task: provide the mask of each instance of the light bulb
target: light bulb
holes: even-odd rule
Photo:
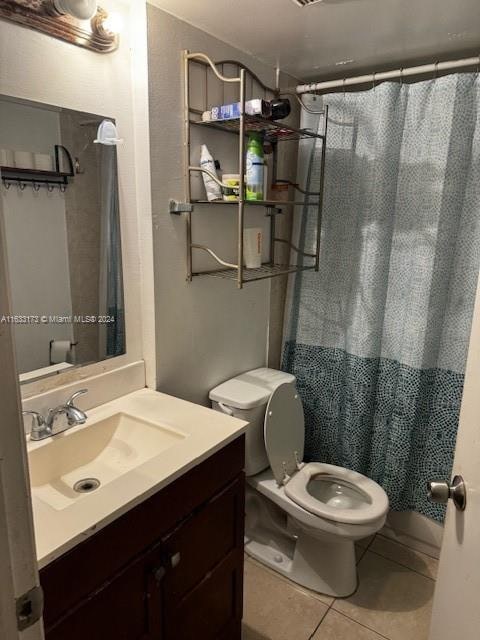
[[[97,10],[97,0],[53,0],[53,4],[58,13],[70,15],[81,20],[89,20],[94,16]]]

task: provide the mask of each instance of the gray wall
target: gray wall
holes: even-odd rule
[[[168,212],[169,198],[183,200],[183,133],[181,51],[185,49],[207,53],[213,60],[236,59],[247,65],[267,84],[274,85],[274,71],[250,56],[177,19],[153,6],[148,6],[148,28],[152,193],[158,389],[200,403],[207,403],[208,390],[225,379],[248,369],[265,365],[269,339],[270,281],[250,283],[240,292],[233,282],[210,278],[194,278],[192,283],[186,283],[185,221],[179,216],[171,216]],[[194,240],[207,243],[229,261],[235,259],[236,217],[233,208],[198,206],[193,215]],[[205,140],[216,157],[221,158],[223,171],[230,172],[234,170],[232,150],[237,144],[236,139],[221,133]],[[249,208],[247,226],[264,226],[263,209]],[[201,100],[194,90],[202,85],[193,76],[192,101]],[[192,155],[194,159],[202,140],[192,139]],[[193,264],[202,267],[211,263],[201,255]],[[282,84],[294,84],[292,79],[284,78]],[[296,158],[295,149],[290,147],[291,157]]]

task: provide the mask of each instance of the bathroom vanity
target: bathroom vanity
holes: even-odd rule
[[[34,443],[29,452],[32,475],[32,492],[41,582],[45,597],[44,621],[47,640],[211,640],[240,640],[242,611],[244,513],[244,422],[226,417],[204,408],[149,390],[142,390],[91,411],[91,422],[43,443]],[[134,423],[122,424],[119,415],[153,426],[152,415],[163,416],[158,428],[184,435],[146,461],[131,443],[127,458],[140,462],[88,494],[75,498],[63,487],[63,501],[54,493],[86,470],[101,475],[108,449],[115,450],[109,466],[114,466],[132,433],[138,438]],[[76,451],[84,433],[90,444],[85,467],[62,466],[58,459],[69,460],[69,439]],[[55,455],[56,465],[49,467],[62,473],[62,479],[48,472],[48,451]],[[43,445],[43,459],[34,458]],[[95,440],[101,436],[102,445],[96,447]],[[43,474],[35,466],[42,465]],[[91,526],[84,528],[90,518]]]

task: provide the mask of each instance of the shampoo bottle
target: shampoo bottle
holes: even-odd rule
[[[206,173],[202,172],[204,184],[208,201],[222,200],[222,191],[220,185],[210,176]],[[201,145],[200,167],[207,170],[214,175],[217,176],[216,166],[214,160],[205,144]]]

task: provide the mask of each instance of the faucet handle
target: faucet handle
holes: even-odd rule
[[[30,410],[22,411],[22,415],[30,415],[32,418],[32,423],[31,430],[36,431],[40,430],[45,424],[45,421],[43,415],[36,411]]]
[[[66,406],[70,407],[74,406],[74,400],[78,397],[87,393],[88,393],[88,389],[85,388],[77,391],[72,394],[66,402]]]

